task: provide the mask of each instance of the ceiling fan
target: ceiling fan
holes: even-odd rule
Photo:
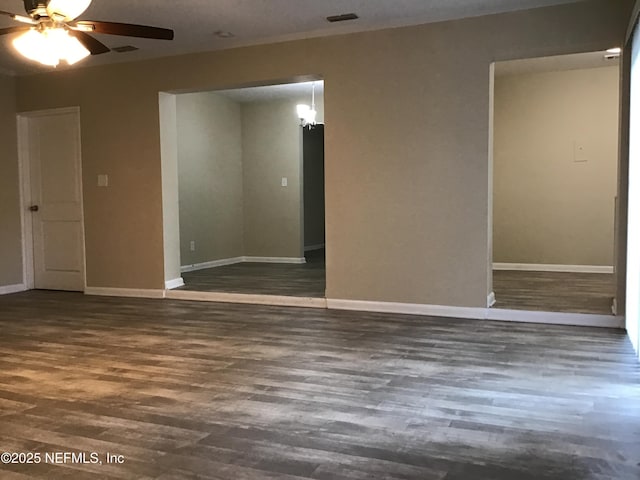
[[[90,55],[97,55],[109,52],[110,48],[87,33],[94,33],[166,40],[173,40],[174,30],[149,26],[121,23],[86,20],[75,20],[90,6],[91,0],[22,0],[28,16],[19,15],[0,10],[0,14],[27,25],[0,29],[0,35],[24,32],[13,40],[13,46],[25,57],[46,65],[57,66],[62,59],[70,65]]]

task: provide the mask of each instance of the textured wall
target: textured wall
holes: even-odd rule
[[[15,285],[22,283],[21,229],[19,203],[19,189],[16,122],[16,82],[14,78],[0,75],[0,235],[0,286]]]
[[[243,256],[243,172],[242,149],[242,119],[240,105],[215,93],[195,93],[177,96],[178,165],[179,179],[180,254],[182,265],[190,265],[219,259]],[[195,241],[195,251],[190,250],[190,241]]]
[[[245,254],[249,256],[302,257],[302,205],[301,201],[302,159],[302,133],[295,115],[296,100],[248,103],[243,106],[242,126],[244,191],[245,205]],[[287,186],[282,188],[281,181],[283,177],[287,177]]]
[[[582,265],[613,265],[614,233],[614,202],[617,190],[619,69],[613,67],[500,76],[495,79],[494,187],[494,262]],[[582,153],[574,152],[576,144],[584,149]]]
[[[162,191],[158,107],[158,91],[212,89],[282,79],[299,79],[301,75],[320,75],[325,79],[326,155],[327,297],[476,307],[487,305],[489,258],[489,71],[492,61],[600,50],[621,43],[626,29],[631,1],[594,0],[547,8],[426,25],[172,57],[166,59],[57,72],[20,78],[18,89],[18,109],[29,110],[80,104],[82,118],[88,285],[157,288],[163,285]],[[109,173],[114,186],[100,190],[93,185],[96,173]]]

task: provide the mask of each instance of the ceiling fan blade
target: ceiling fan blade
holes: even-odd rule
[[[69,25],[73,27],[76,26],[81,28],[90,29],[95,33],[135,37],[168,40],[173,40],[174,36],[174,30],[149,26],[130,24],[110,22],[84,20],[82,21],[74,22]]]
[[[78,39],[83,46],[93,55],[97,55],[110,52],[109,48],[101,42],[87,34],[81,31],[69,30],[69,35],[70,35]]]
[[[32,18],[20,15],[15,14],[10,12],[0,10],[0,15],[5,16],[11,17],[12,19],[23,23],[34,24],[36,23]]]
[[[19,32],[23,32],[28,30],[31,28],[29,27],[18,26],[16,27],[11,27],[0,29],[0,35],[5,35]]]

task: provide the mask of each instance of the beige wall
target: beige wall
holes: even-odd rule
[[[617,66],[599,68],[498,76],[495,81],[494,180],[494,262],[577,265],[613,265],[615,195],[617,190],[619,70]],[[574,143],[585,148],[583,154],[574,153]]]
[[[16,117],[16,82],[14,78],[6,76],[0,74],[0,220],[0,286],[15,285],[22,283],[21,230],[19,200],[19,186],[17,148]]]
[[[295,114],[296,100],[282,100],[243,104],[242,127],[243,163],[245,211],[244,225],[245,239],[245,254],[249,256],[288,257],[303,258],[302,243],[302,205],[301,201],[302,183],[302,147],[301,130]],[[287,186],[283,187],[281,183],[283,177],[287,178]]]
[[[177,100],[180,243],[181,265],[191,265],[219,259],[243,256],[243,170],[242,147],[242,118],[240,105],[215,93],[178,94]],[[190,250],[190,241],[195,241],[195,251]]]
[[[115,187],[101,190],[85,181],[88,284],[94,286],[161,288],[163,284],[163,250],[158,91],[214,89],[280,79],[297,79],[305,75],[320,75],[325,81],[326,147],[327,297],[464,306],[485,306],[488,289],[488,237],[489,67],[492,61],[600,50],[622,42],[631,3],[627,1],[594,0],[547,8],[419,26],[172,57],[166,59],[57,72],[21,78],[18,85],[18,109],[29,110],[80,104],[82,112],[84,179],[93,179],[97,173],[109,173]]]
[[[181,265],[189,265],[242,256],[281,257],[302,257],[301,236],[301,133],[295,113],[295,105],[302,99],[294,98],[284,100],[258,101],[239,104],[214,91],[176,95],[177,101],[180,239]],[[196,252],[190,252],[190,243],[196,241]],[[288,186],[282,188],[281,179],[287,177]]]

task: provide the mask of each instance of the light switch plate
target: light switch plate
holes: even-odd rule
[[[288,185],[288,178],[286,177],[282,177],[281,184],[282,187],[287,187]]]
[[[99,174],[97,178],[97,183],[98,187],[108,187],[109,183],[109,179],[107,174]]]

